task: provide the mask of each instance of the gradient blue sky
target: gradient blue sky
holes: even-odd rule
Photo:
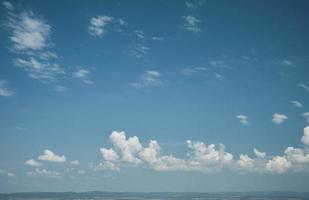
[[[0,16],[1,21],[0,40],[0,192],[41,191],[81,191],[94,190],[117,191],[189,191],[193,192],[278,190],[309,191],[309,129],[303,130],[309,124],[309,20],[309,2],[305,0],[291,0],[249,1],[245,0],[177,1],[25,1],[1,1]],[[158,142],[148,144],[151,139]]]

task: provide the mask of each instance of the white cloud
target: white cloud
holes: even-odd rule
[[[37,167],[43,165],[41,163],[33,159],[30,159],[26,161],[25,164],[26,165],[34,167]]]
[[[300,108],[304,106],[303,105],[301,102],[294,100],[296,101],[292,101],[290,102],[294,105],[293,106]]]
[[[145,37],[145,35],[143,31],[141,30],[136,30],[132,32],[139,38],[143,40]]]
[[[306,118],[308,124],[309,122],[309,112],[306,112],[301,115]]]
[[[3,4],[4,7],[9,10],[13,10],[14,8],[14,6],[12,5],[13,4],[7,1],[4,1]]]
[[[15,176],[15,174],[4,169],[0,168],[0,175],[3,175],[8,177],[9,178],[14,178]]]
[[[288,117],[286,115],[282,114],[274,113],[276,114],[273,114],[272,122],[277,123],[275,124],[280,124],[284,122],[284,121],[288,119]]]
[[[155,36],[154,35],[151,39],[155,41],[164,41],[164,37]]]
[[[188,67],[186,68],[185,68],[180,72],[181,74],[186,76],[190,76],[194,74],[203,72],[207,70],[207,68],[203,67]]]
[[[89,79],[90,71],[87,69],[79,67],[79,68],[76,72],[75,71],[73,75],[77,78],[83,81],[84,83],[92,85],[93,83],[94,85],[94,82],[90,80]]]
[[[265,158],[266,157],[266,153],[264,152],[259,151],[258,149],[254,148],[254,152],[257,158]]]
[[[294,63],[292,61],[285,59],[281,61],[282,65],[289,66],[294,66]]]
[[[18,58],[14,60],[15,65],[22,68],[27,72],[30,77],[34,79],[38,79],[44,81],[52,81],[56,80],[57,76],[60,75],[64,75],[65,73],[64,69],[61,68],[58,64],[46,62],[42,62],[33,57],[29,57],[28,61],[27,59]]]
[[[55,81],[60,76],[65,76],[65,69],[61,67],[55,62],[58,57],[56,53],[55,53],[50,50],[53,46],[50,40],[52,28],[47,22],[33,14],[32,12],[26,12],[18,14],[12,12],[8,15],[8,19],[6,24],[9,28],[10,32],[10,39],[13,44],[12,48],[12,52],[16,54],[17,58],[13,59],[13,63],[17,66],[23,68],[31,78],[40,80],[46,83],[51,81]]]
[[[7,175],[9,177],[15,177],[15,174],[11,172],[8,172]]]
[[[31,13],[23,13],[15,19],[12,18],[11,23],[10,21],[9,25],[13,30],[12,35],[10,38],[14,44],[14,48],[17,50],[41,50],[46,47],[47,47],[48,43],[48,39],[50,35],[51,31],[51,27],[44,21],[43,20],[36,17]]]
[[[88,28],[89,34],[95,37],[103,37],[105,35],[106,31],[106,26],[114,20],[114,18],[109,16],[105,16],[101,15],[102,16],[93,17],[91,18],[89,27]]]
[[[200,30],[199,25],[201,22],[201,20],[193,16],[189,15],[188,16],[184,16],[182,17],[185,22],[183,26],[183,28],[191,32],[192,32],[196,33],[201,32],[201,28]]]
[[[160,78],[161,78],[161,73],[157,71],[153,70],[147,70],[146,72],[142,74],[139,81],[138,82],[132,83],[130,85],[136,88],[140,88],[152,86],[159,86],[163,84],[163,83]]]
[[[309,86],[308,86],[305,84],[301,83],[300,85],[299,83],[299,87],[300,87],[306,90],[307,91],[309,91]]]
[[[240,122],[240,123],[248,125],[249,124],[248,120],[248,116],[244,115],[237,115],[236,118],[238,118]]]
[[[250,172],[269,172],[281,174],[290,171],[294,171],[309,172],[309,153],[307,148],[301,148],[287,147],[283,154],[284,155],[266,156],[266,152],[262,152],[255,148],[253,149],[255,157],[251,158],[246,154],[240,154],[239,158],[237,161],[231,153],[227,152],[225,146],[221,144],[217,146],[214,144],[207,145],[202,142],[193,142],[189,139],[187,142],[188,151],[187,158],[179,158],[172,155],[162,155],[162,150],[158,142],[154,140],[150,140],[149,144],[142,145],[136,136],[130,137],[126,137],[124,132],[113,131],[110,137],[112,148],[101,148],[100,151],[102,155],[102,162],[98,164],[95,168],[96,171],[101,170],[115,170],[117,171],[124,167],[144,166],[157,171],[197,171],[210,173],[219,172],[224,169],[227,169],[241,173]],[[302,141],[305,145],[309,145],[309,125],[304,130],[304,134]]]
[[[116,161],[118,158],[119,157],[117,153],[112,149],[100,148],[100,151],[104,160],[111,161]]]
[[[83,170],[78,170],[77,173],[80,174],[85,174],[85,171]]]
[[[30,176],[37,176],[44,177],[57,178],[61,178],[61,173],[47,170],[45,169],[39,169],[37,168],[33,171],[31,171],[27,172],[27,175]]]
[[[79,160],[74,160],[69,162],[71,163],[69,164],[75,165],[79,165]]]
[[[203,5],[203,1],[185,1],[185,6],[189,9],[193,10],[198,8],[199,7]]]
[[[11,96],[15,94],[15,92],[14,92],[9,89],[8,89],[6,85],[7,85],[7,81],[3,80],[0,80],[0,96],[7,97]]]
[[[272,172],[278,173],[281,174],[285,172],[290,168],[291,168],[292,164],[284,157],[279,156],[275,156],[273,159],[268,161],[266,165],[266,169]]]
[[[308,126],[304,128],[304,134],[301,139],[301,142],[304,144],[309,146],[309,126]]]
[[[148,47],[142,43],[134,43],[129,49],[128,53],[129,55],[139,59],[140,58],[141,58],[146,55],[149,50],[149,47]]]
[[[66,157],[63,155],[61,156],[57,155],[50,150],[46,149],[45,151],[44,149],[44,154],[39,156],[38,157],[39,160],[54,162],[64,162],[66,161]]]

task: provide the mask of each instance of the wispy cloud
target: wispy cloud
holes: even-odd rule
[[[50,171],[46,169],[41,169],[37,168],[33,171],[31,171],[27,172],[27,175],[30,176],[42,177],[55,178],[61,178],[61,173],[53,171]]]
[[[193,1],[192,0],[190,1],[185,1],[185,6],[189,9],[193,10],[198,8],[203,5],[204,2],[199,0],[195,1],[197,0]]]
[[[130,83],[131,86],[136,88],[140,88],[152,86],[159,86],[163,84],[163,83],[160,78],[161,78],[161,73],[157,71],[151,70],[147,70],[147,71],[143,73],[140,77],[139,81],[132,83]]]
[[[14,8],[13,4],[9,3],[11,2],[5,1],[4,0],[3,5],[4,7],[9,10],[13,10]]]
[[[0,176],[2,176],[3,175],[8,177],[9,178],[13,178],[17,176],[15,174],[4,169],[0,168]]]
[[[196,17],[192,16],[193,15],[189,15],[187,16],[183,16],[182,18],[184,21],[183,28],[188,31],[196,33],[201,32],[201,30],[199,26],[199,25],[201,22],[201,20]]]
[[[181,74],[186,76],[190,76],[194,74],[197,74],[203,72],[207,70],[207,68],[203,67],[189,67],[185,68],[180,72]]]
[[[15,92],[14,92],[7,87],[7,81],[3,80],[0,80],[0,96],[7,97],[11,96],[15,94]]]
[[[94,84],[94,82],[90,80],[89,79],[90,72],[89,70],[84,68],[78,67],[78,69],[75,73],[74,71],[74,76],[79,79],[83,81],[84,83],[92,85],[90,84]]]
[[[296,100],[292,101],[291,100],[292,105],[299,108],[303,107],[303,104],[300,102]]]
[[[298,85],[300,86],[299,87],[303,88],[304,89],[309,92],[309,86],[305,85],[307,84],[302,83]]]
[[[90,35],[94,37],[101,38],[105,36],[109,27],[115,26],[124,26],[128,24],[123,20],[124,19],[118,18],[118,19],[111,16],[101,15],[100,16],[92,17],[90,20],[90,24],[88,28],[88,31]],[[118,27],[117,30],[121,32],[121,28]]]
[[[272,122],[277,123],[275,124],[280,124],[284,122],[284,121],[288,119],[288,117],[286,115],[282,114],[274,113],[276,114],[273,114]]]
[[[237,115],[236,118],[238,118],[240,123],[247,125],[249,124],[248,120],[248,116],[244,115]]]
[[[107,31],[106,30],[106,26],[114,20],[114,18],[109,16],[99,16],[95,17],[92,17],[90,21],[90,24],[88,28],[89,34],[95,37],[103,37]]]
[[[51,41],[52,27],[44,20],[36,15],[31,11],[26,11],[20,12],[12,9],[8,11],[6,26],[9,28],[10,34],[9,40],[10,39],[12,43],[12,52],[17,56],[12,60],[15,65],[24,69],[31,78],[39,80],[45,83],[49,83],[52,81],[56,81],[61,76],[65,76],[65,69],[60,66],[57,62],[58,57],[56,53],[52,51],[53,47],[53,43]]]
[[[154,35],[151,39],[155,41],[164,41],[165,40],[164,37],[155,36]]]

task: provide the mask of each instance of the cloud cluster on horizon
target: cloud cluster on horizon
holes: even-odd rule
[[[309,172],[309,126],[304,128],[304,134],[301,139],[304,146],[304,148],[287,147],[283,153],[283,155],[269,156],[265,153],[255,148],[253,150],[255,157],[251,158],[248,154],[240,154],[238,159],[232,154],[226,151],[225,145],[221,144],[217,145],[213,144],[208,145],[203,142],[194,142],[190,140],[185,141],[189,150],[186,159],[176,157],[170,154],[166,155],[161,154],[162,151],[161,147],[157,141],[152,140],[146,145],[142,145],[137,136],[130,137],[126,137],[125,132],[113,131],[109,138],[112,144],[112,148],[100,148],[100,152],[102,156],[102,162],[97,165],[95,170],[119,170],[123,167],[131,167],[142,166],[150,168],[156,171],[197,171],[209,173],[222,171],[223,169],[235,171],[240,173],[247,172],[270,172],[280,174],[290,171],[295,172]]]

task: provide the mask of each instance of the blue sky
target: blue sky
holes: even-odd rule
[[[309,78],[308,1],[225,1],[82,1],[1,1],[0,64],[0,192],[43,191],[82,191],[93,190],[116,191],[200,191],[205,192],[228,191],[308,191],[309,179]]]

